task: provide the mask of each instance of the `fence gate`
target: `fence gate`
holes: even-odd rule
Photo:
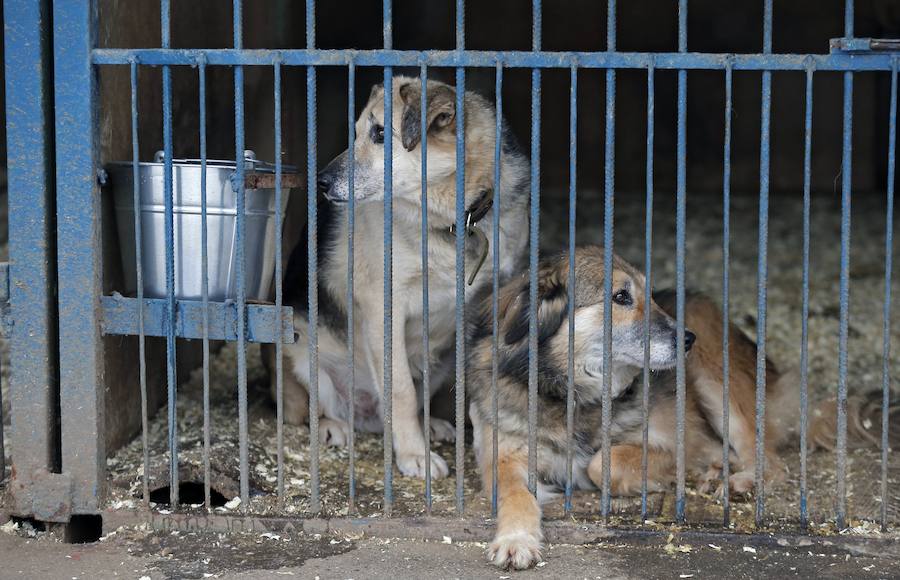
[[[531,51],[467,51],[463,0],[456,0],[456,50],[411,52],[392,48],[392,1],[383,0],[383,49],[337,50],[316,48],[315,0],[306,0],[306,49],[245,50],[242,40],[243,0],[233,0],[234,47],[225,49],[178,49],[170,47],[170,0],[160,0],[161,47],[97,49],[97,2],[80,0],[4,1],[10,222],[10,266],[0,269],[0,298],[10,306],[3,310],[3,331],[10,336],[12,426],[8,433],[12,460],[7,513],[61,524],[102,514],[105,525],[150,519],[155,525],[246,528],[301,526],[314,530],[346,526],[388,533],[442,536],[447,528],[423,524],[411,529],[407,519],[353,520],[358,497],[351,439],[348,518],[322,519],[318,415],[312,412],[308,456],[308,495],[302,511],[291,514],[281,503],[292,478],[285,475],[282,400],[278,401],[276,488],[279,512],[255,514],[249,476],[256,459],[250,455],[247,373],[247,343],[292,343],[293,310],[282,304],[280,243],[275,246],[275,304],[250,303],[244,281],[247,179],[254,166],[235,165],[237,287],[234,300],[212,301],[206,282],[199,300],[176,300],[175,235],[173,195],[172,70],[181,67],[193,69],[199,87],[200,157],[206,174],[206,76],[210,67],[230,67],[234,76],[235,160],[245,158],[244,70],[264,66],[274,73],[275,151],[282,151],[281,80],[286,67],[302,67],[306,73],[308,135],[307,184],[310,241],[316,241],[317,140],[316,81],[319,67],[342,67],[349,79],[350,140],[354,139],[354,84],[357,67],[383,67],[385,88],[391,89],[395,67],[415,67],[424,80],[432,67],[455,68],[459,115],[468,68],[495,70],[497,110],[502,110],[503,76],[508,69],[531,70],[530,281],[535,293],[539,252],[541,76],[545,69],[569,70],[571,83],[570,201],[574,204],[578,73],[587,69],[605,70],[604,243],[611,249],[614,233],[616,72],[624,69],[645,71],[648,90],[647,203],[652,208],[654,79],[658,71],[677,71],[677,126],[676,269],[679,359],[677,364],[678,470],[673,520],[687,524],[684,449],[685,376],[684,345],[687,78],[695,70],[719,71],[726,89],[723,182],[725,210],[725,310],[727,314],[732,80],[735,71],[761,71],[757,368],[765,369],[771,96],[772,71],[790,71],[806,79],[803,280],[808,283],[812,80],[819,71],[842,71],[844,92],[840,240],[840,331],[835,524],[847,527],[847,349],[849,312],[852,102],[855,72],[884,71],[891,75],[884,359],[888,360],[897,80],[900,42],[854,37],[854,0],[845,0],[845,36],[832,40],[828,54],[781,54],[772,52],[773,0],[764,0],[762,52],[753,54],[713,54],[688,51],[688,0],[678,0],[678,52],[621,52],[616,46],[616,1],[608,0],[607,50],[595,52],[549,52],[542,49],[542,2],[533,0]],[[138,78],[143,69],[162,67],[165,292],[163,297],[145,297],[141,261],[138,257],[136,296],[104,294],[100,191],[106,177],[100,157],[97,76],[102,67],[124,67],[130,71],[133,168],[138,176]],[[139,497],[144,501],[133,510],[114,510],[107,500],[105,336],[138,336],[143,433],[146,446],[149,415],[145,337],[164,337],[168,419],[169,505],[183,510],[164,514],[150,508],[150,476],[146,449]],[[205,365],[209,365],[210,339],[237,342],[238,394],[237,511],[211,510],[208,445],[217,427],[204,412],[205,507],[179,506],[179,433],[177,429],[176,343],[180,339],[203,340]],[[465,461],[464,414],[464,260],[457,254],[456,463]],[[628,532],[608,525],[611,502],[608,481],[601,494],[600,519],[574,527],[564,521],[548,525],[548,539],[589,537]],[[392,157],[385,154],[385,334],[399,331],[391,325]],[[390,516],[395,502],[390,428],[386,428],[382,511]],[[311,375],[318,376],[318,293],[309,292]],[[282,190],[290,186],[278,154],[273,179],[278,240],[281,235]],[[457,171],[456,251],[464,247],[463,171]],[[767,517],[762,466],[756,472],[755,523],[762,529]],[[455,484],[456,515],[469,516],[463,469],[457,469]],[[454,528],[454,537],[485,538],[486,519]],[[758,372],[756,410],[758,426],[765,414],[765,373]],[[887,526],[887,445],[883,447],[882,525]],[[309,245],[309,288],[316,288],[318,277],[315,242]],[[803,479],[797,515],[801,528],[807,526],[807,490]],[[535,395],[538,369],[531,348],[528,384]],[[137,255],[156,248],[142,247],[141,219],[134,222]],[[802,377],[801,425],[806,425],[806,367]],[[532,421],[529,466],[534,476],[536,446]],[[318,380],[311,380],[309,398],[313,409],[318,405]],[[431,509],[432,487],[428,480],[421,502]],[[457,155],[464,151],[462,123],[457,124]],[[888,362],[884,366],[885,410],[889,399]],[[643,491],[641,526],[647,515],[647,489]],[[384,144],[389,153],[392,128],[386,123]],[[757,440],[758,465],[764,465],[762,439]],[[804,285],[803,311],[808,314],[808,285]],[[612,253],[606,252],[605,272],[612,271]],[[723,508],[726,530],[730,513],[727,497]],[[609,315],[604,322],[607,344],[611,337]],[[390,373],[386,373],[384,392],[391,393]],[[283,367],[276,368],[280,396]],[[203,269],[207,265],[204,228]],[[141,185],[135,177],[135,203]],[[535,324],[529,334],[537,346]],[[204,185],[203,218],[207,216]]]

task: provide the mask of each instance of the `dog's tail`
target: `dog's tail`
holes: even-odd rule
[[[767,389],[767,425],[773,428],[776,444],[784,443],[790,438],[799,437],[800,391],[800,374],[798,370],[792,369],[778,377],[776,382]],[[852,448],[872,447],[881,448],[882,439],[883,397],[881,391],[873,391],[861,394],[849,396],[846,407],[848,446]],[[809,420],[807,430],[807,445],[809,450],[823,449],[831,451],[836,448],[838,405],[837,397],[831,397],[809,403]],[[900,445],[900,399],[895,395],[889,402],[888,408],[889,434],[889,446],[894,447]]]

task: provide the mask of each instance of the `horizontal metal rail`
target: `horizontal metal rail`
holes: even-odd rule
[[[345,66],[352,62],[357,66],[401,66],[418,67],[422,64],[432,67],[495,67],[499,63],[508,68],[569,68],[573,66],[588,68],[646,69],[651,63],[657,69],[711,69],[724,70],[729,62],[733,70],[788,70],[805,71],[811,63],[818,71],[891,71],[892,52],[852,54],[839,53],[815,55],[803,54],[741,54],[685,52],[677,53],[615,52],[483,51],[405,51],[384,49],[366,50],[292,49],[287,50],[193,49],[95,49],[91,56],[95,65],[129,65],[133,59],[142,65],[196,65],[203,57],[208,65],[273,65],[277,62],[287,66]]]
[[[105,335],[136,335],[140,334],[138,299],[118,296],[103,296],[101,302],[103,315],[102,328]],[[274,343],[278,340],[276,307],[271,305],[248,304],[246,310],[246,336],[249,343]],[[215,303],[210,301],[208,315],[208,340],[236,341],[238,337],[238,306],[236,302]],[[196,339],[204,338],[203,302],[180,300],[176,302],[174,336],[179,338]],[[166,314],[167,303],[166,299],[144,299],[144,336],[166,337]],[[283,306],[281,339],[285,343],[295,343],[293,324],[293,308]]]

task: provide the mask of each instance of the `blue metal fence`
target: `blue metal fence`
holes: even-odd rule
[[[850,216],[853,72],[888,71],[891,77],[884,291],[884,410],[888,407],[898,53],[878,50],[880,41],[853,38],[853,0],[846,0],[845,37],[833,42],[830,54],[777,54],[772,52],[772,0],[763,0],[763,51],[757,54],[711,54],[688,51],[687,0],[678,0],[678,51],[669,53],[619,52],[616,45],[616,0],[608,0],[607,49],[600,52],[549,52],[541,48],[541,0],[533,0],[532,51],[468,51],[465,47],[464,0],[456,0],[456,50],[427,52],[392,49],[392,2],[383,0],[384,49],[326,50],[316,48],[314,0],[306,0],[306,49],[245,50],[242,43],[242,0],[233,0],[234,47],[230,49],[176,49],[170,47],[170,0],[161,0],[162,46],[157,49],[96,49],[96,4],[80,0],[55,0],[53,3],[54,78],[32,76],[28,62],[46,73],[49,15],[38,4],[5,1],[12,272],[10,297],[17,323],[12,337],[13,400],[17,412],[42,419],[27,426],[15,417],[11,438],[19,472],[60,471],[71,481],[70,513],[97,513],[103,505],[105,480],[103,335],[138,335],[145,472],[141,486],[149,503],[147,436],[148,410],[145,336],[165,337],[171,505],[178,506],[176,340],[195,337],[203,340],[203,375],[205,505],[210,506],[209,340],[238,342],[239,486],[243,506],[249,505],[247,342],[276,343],[277,495],[284,500],[283,369],[281,344],[293,342],[292,310],[283,306],[281,244],[277,243],[275,305],[248,304],[245,285],[244,67],[268,67],[274,71],[274,137],[277,240],[282,234],[282,76],[285,67],[307,67],[307,211],[309,217],[310,512],[319,514],[316,69],[324,66],[346,67],[348,76],[348,143],[355,135],[355,71],[362,66],[383,67],[385,92],[391,92],[394,67],[416,67],[423,82],[421,123],[426,124],[424,82],[431,67],[453,67],[456,74],[456,511],[463,516],[465,463],[465,154],[463,123],[466,68],[496,70],[496,126],[495,183],[499,197],[503,75],[507,68],[531,69],[531,190],[530,191],[529,490],[537,487],[537,269],[539,256],[541,73],[544,68],[570,70],[569,264],[575,264],[576,152],[578,72],[583,69],[603,69],[606,77],[604,183],[605,298],[611,299],[614,233],[616,70],[633,69],[647,72],[646,204],[645,262],[649,298],[654,193],[654,80],[658,70],[677,70],[677,160],[676,218],[677,360],[677,454],[676,521],[685,522],[685,241],[687,174],[687,78],[690,70],[722,71],[725,84],[723,321],[729,320],[730,201],[733,73],[736,71],[762,71],[758,254],[757,264],[756,525],[764,525],[766,311],[772,71],[794,71],[806,75],[803,187],[800,525],[807,526],[806,447],[808,318],[809,317],[810,170],[814,73],[839,70],[844,75],[842,166],[837,505],[835,514],[839,527],[847,522],[847,339],[849,318]],[[100,66],[130,66],[134,199],[138,208],[138,76],[143,67],[162,66],[164,165],[165,168],[166,299],[144,298],[141,267],[141,222],[136,216],[137,297],[102,296],[96,73]],[[201,302],[175,300],[171,67],[198,67],[200,135],[203,182],[203,270],[206,273],[206,72],[209,66],[233,67],[237,204],[237,301],[211,302],[205,275]],[[391,515],[393,499],[392,465],[392,242],[393,242],[391,123],[384,123],[384,514]],[[605,309],[601,514],[608,518],[610,498],[611,309]],[[426,139],[422,140],[423,352],[429,352]],[[723,336],[723,482],[727,487],[729,474],[728,335]],[[647,515],[648,371],[643,374],[642,521]],[[16,509],[51,520],[56,516],[38,510],[39,482],[25,479]],[[887,526],[887,413],[883,414],[881,525]],[[353,303],[354,198],[350,176],[348,303]],[[51,420],[59,370],[60,464],[55,467]],[[357,499],[354,438],[349,438],[349,502],[352,511]],[[574,388],[570,378],[566,415],[569,434],[574,428]],[[574,313],[570,309],[569,376],[573,371]],[[493,203],[494,247],[499,247],[499,203]],[[497,309],[499,257],[494,253],[493,304]],[[431,510],[430,466],[426,470],[426,509]],[[55,99],[55,127],[47,126],[51,94]],[[571,454],[565,510],[571,510]],[[425,397],[425,437],[429,436],[429,397]],[[353,309],[348,312],[349,344],[353,344]],[[493,417],[498,420],[497,390],[493,384]],[[724,498],[724,526],[729,524],[728,494]],[[50,147],[55,135],[55,182]],[[385,99],[385,118],[391,118],[391,99]],[[496,376],[497,323],[493,326]],[[492,509],[497,512],[496,472]],[[497,429],[491,447],[497,457]],[[425,385],[429,377],[428,359],[424,365]],[[58,306],[51,291],[58,284]]]

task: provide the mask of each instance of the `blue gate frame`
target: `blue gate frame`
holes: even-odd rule
[[[175,340],[181,337],[238,341],[239,379],[241,499],[248,501],[246,342],[292,342],[291,309],[282,308],[279,282],[275,306],[247,305],[242,287],[236,303],[182,302],[174,300],[172,264],[172,137],[171,66],[198,67],[202,101],[206,66],[233,66],[235,85],[236,158],[242,158],[244,147],[243,67],[272,67],[275,73],[276,143],[281,140],[280,83],[282,67],[307,67],[309,241],[315,242],[316,108],[316,67],[346,67],[350,80],[350,139],[353,135],[353,81],[356,66],[383,66],[385,88],[390,91],[393,67],[418,67],[424,79],[429,67],[455,67],[458,99],[462,99],[466,67],[493,68],[497,73],[497,106],[502,108],[502,74],[507,67],[532,69],[531,195],[530,236],[531,293],[536,294],[540,195],[540,81],[543,68],[571,70],[570,204],[574,213],[576,88],[579,69],[606,70],[606,99],[604,239],[606,273],[612,269],[616,70],[647,70],[648,109],[647,210],[652,212],[654,75],[656,70],[677,70],[677,164],[676,265],[678,344],[684,346],[687,76],[692,69],[722,71],[726,89],[723,191],[725,203],[723,316],[728,317],[728,275],[732,72],[761,70],[758,303],[756,522],[765,523],[764,448],[767,259],[771,91],[771,71],[795,71],[806,78],[804,190],[803,315],[801,432],[806,436],[806,347],[808,303],[810,166],[813,74],[820,71],[843,71],[844,95],[842,151],[840,309],[836,523],[846,524],[847,370],[851,198],[852,104],[854,71],[887,71],[891,73],[883,389],[887,406],[898,58],[900,42],[854,37],[854,0],[845,0],[845,37],[832,40],[829,54],[777,54],[772,52],[772,0],[764,0],[763,52],[754,54],[713,54],[688,51],[687,0],[678,1],[678,51],[669,53],[620,52],[616,48],[616,1],[608,0],[607,50],[595,52],[548,52],[541,49],[541,1],[533,0],[533,42],[532,51],[466,51],[463,0],[456,1],[456,50],[410,51],[392,49],[392,1],[383,3],[384,49],[372,50],[324,50],[315,48],[315,1],[306,0],[307,49],[247,50],[242,47],[242,0],[233,0],[234,48],[202,50],[170,49],[170,0],[161,0],[162,47],[157,49],[96,49],[96,2],[82,0],[52,1],[53,88],[49,86],[50,55],[49,2],[5,0],[9,157],[11,265],[9,269],[10,301],[15,322],[12,332],[14,422],[11,437],[16,468],[11,487],[17,512],[49,521],[66,521],[71,514],[96,514],[103,508],[105,481],[103,335],[140,335],[166,337],[170,420],[175,418]],[[132,74],[132,128],[137,128],[136,81],[140,67],[162,66],[165,163],[167,182],[168,299],[156,300],[102,296],[96,72],[99,66],[128,66]],[[391,208],[391,127],[385,126],[385,399],[390,402]],[[680,348],[677,369],[678,434],[676,520],[685,521],[684,431],[685,389],[684,348]],[[463,330],[464,248],[463,166],[457,165],[457,330]],[[317,312],[315,243],[310,243],[310,404],[318,404],[316,343]],[[536,316],[531,316],[529,369],[530,413],[533,427],[537,406]],[[462,429],[465,386],[463,332],[457,332],[457,430]],[[318,414],[311,413],[312,511],[318,513]],[[391,429],[385,424],[385,512],[392,510]],[[602,514],[609,515],[609,422],[605,416]],[[170,428],[172,503],[177,504],[177,436]],[[800,525],[807,524],[805,455],[802,451]],[[529,440],[529,486],[535,488],[536,441],[533,428]],[[238,163],[238,228],[242,233],[243,169]],[[882,462],[882,526],[886,525],[887,461]],[[457,510],[463,515],[462,470],[457,471]],[[205,108],[201,103],[201,156],[205,158]],[[57,406],[62,409],[59,434],[51,427]],[[728,477],[728,436],[723,449],[724,479]],[[457,461],[461,465],[465,438],[457,436]],[[611,318],[607,310],[604,339],[611,344]],[[458,158],[464,150],[461,121],[457,137]],[[283,492],[283,478],[279,451],[279,492]],[[279,439],[281,435],[281,401],[278,395]],[[574,220],[570,226],[570,248],[574,243]],[[132,138],[137,163],[137,131]],[[611,295],[609,274],[603,291]],[[280,196],[281,165],[276,172]]]

